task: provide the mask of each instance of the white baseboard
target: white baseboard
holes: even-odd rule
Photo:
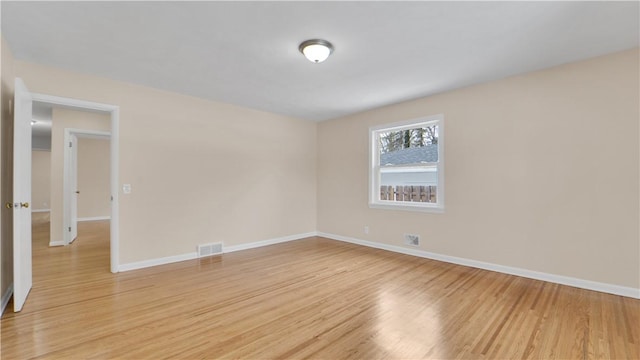
[[[640,299],[640,289],[586,280],[570,277],[540,272],[468,259],[433,253],[417,249],[411,249],[398,246],[379,243],[348,237],[321,232],[317,232],[317,236],[350,243],[419,257],[477,268],[544,281],[590,290],[633,298]]]
[[[145,260],[126,264],[122,264],[118,267],[118,271],[121,272],[139,269],[189,260],[198,258],[197,252],[160,258]],[[318,235],[316,232],[307,233],[294,235],[271,239],[226,247],[223,246],[223,253],[227,253],[237,251],[244,250],[286,242],[305,238]]]
[[[50,247],[57,246],[63,246],[65,245],[64,241],[50,241],[49,245]]]
[[[3,314],[10,299],[13,294],[13,283],[9,285],[9,286],[5,292],[2,296],[0,301],[0,316]]]
[[[518,276],[590,290],[633,298],[640,299],[640,289],[586,280],[507,266],[429,252],[423,250],[406,248],[398,246],[379,243],[333,234],[321,232],[309,232],[300,234],[230,246],[223,246],[223,253],[227,253],[255,248],[317,236],[364,246],[445,262]],[[118,267],[118,271],[127,271],[188,260],[197,259],[197,252],[141,261],[127,264],[123,264]]]
[[[86,221],[94,221],[105,220],[109,220],[112,218],[109,216],[99,216],[97,217],[89,217],[77,218],[78,223],[79,222]]]
[[[50,212],[50,209],[32,209],[32,213],[48,212]]]
[[[118,271],[121,272],[135,270],[150,267],[178,262],[183,261],[195,259],[197,258],[197,252],[193,252],[184,254],[152,259],[135,262],[132,263],[122,264],[118,266]]]
[[[311,232],[305,233],[292,235],[288,236],[265,240],[242,244],[230,246],[223,246],[223,253],[227,253],[244,250],[260,247],[291,241],[298,240],[310,237],[317,236],[317,232]]]

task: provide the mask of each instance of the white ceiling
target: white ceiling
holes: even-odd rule
[[[2,34],[8,42],[16,58],[187,94],[311,120],[323,120],[469,85],[639,46],[639,2],[188,2],[2,2]],[[326,62],[319,64],[308,62],[298,51],[298,44],[304,40],[317,37],[332,41],[336,50]]]

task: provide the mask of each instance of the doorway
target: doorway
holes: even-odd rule
[[[32,256],[31,211],[30,207],[31,195],[31,142],[32,131],[31,127],[33,102],[37,102],[63,108],[107,114],[110,121],[111,134],[110,141],[110,170],[111,214],[109,242],[110,258],[110,269],[112,273],[118,272],[119,237],[118,184],[118,145],[119,107],[111,105],[30,92],[22,80],[16,77],[14,90],[13,189],[13,200],[4,205],[13,210],[13,289],[14,311],[19,312],[22,308],[32,287]]]
[[[107,142],[112,138],[108,132],[66,128],[64,135],[65,152],[64,161],[63,196],[63,224],[67,229],[64,233],[64,246],[72,243],[77,236],[78,219],[87,220],[103,220],[111,217],[103,215],[108,215],[110,204],[110,196],[108,183],[103,185],[105,178],[108,182],[108,165],[105,170],[103,162],[104,158],[109,159],[108,148],[105,155],[100,143]],[[79,173],[82,175],[79,182]],[[88,210],[89,204],[93,205]],[[81,205],[79,212],[79,201]],[[91,179],[86,178],[91,175]]]
[[[111,131],[109,132],[110,152],[110,185],[111,199],[110,230],[110,270],[113,274],[118,272],[119,260],[118,254],[119,248],[119,225],[118,192],[119,188],[118,183],[118,165],[119,143],[118,139],[119,117],[119,106],[98,103],[75,99],[67,98],[44,94],[31,93],[33,101],[50,105],[74,110],[104,113],[109,115]],[[63,214],[67,214],[66,210]],[[70,197],[64,196],[68,199]]]

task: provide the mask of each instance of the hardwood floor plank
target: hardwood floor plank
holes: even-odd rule
[[[2,319],[0,356],[4,359],[225,359],[230,358],[257,359],[375,359],[380,358],[403,359],[435,358],[440,359],[640,359],[640,300],[632,299],[419,258],[320,238],[312,238],[260,248],[116,274],[109,273],[109,222],[105,221],[79,223],[79,238],[71,246],[49,248],[48,220],[34,221],[33,288],[22,313],[7,312]]]

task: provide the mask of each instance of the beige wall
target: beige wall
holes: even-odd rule
[[[311,231],[320,231],[401,246],[401,234],[408,232],[422,234],[422,249],[437,253],[625,286],[639,288],[639,130],[638,49],[423,98],[317,124],[63,70],[16,61],[15,72],[9,66],[3,40],[2,87],[2,152],[6,155],[9,112],[6,106],[13,93],[13,74],[23,77],[31,91],[120,105],[120,184],[131,183],[133,191],[129,196],[121,193],[120,260],[125,263],[193,252],[196,244],[219,240],[231,245]],[[446,213],[432,214],[368,209],[367,204],[367,127],[442,112],[446,120]],[[3,246],[3,282],[12,259]],[[5,215],[2,223],[3,245],[10,246]],[[237,134],[259,141],[238,141]],[[371,227],[368,236],[363,233],[364,225]],[[9,168],[3,155],[3,171]],[[3,191],[9,187],[4,177]]]
[[[80,193],[78,196],[78,217],[81,221],[84,218],[109,217],[111,209],[110,194],[110,143],[108,139],[78,138],[78,144],[77,173],[78,189]]]
[[[31,91],[116,105],[120,106],[119,182],[132,184],[132,194],[120,194],[120,263],[127,263],[195,252],[197,244],[223,241],[227,246],[316,231],[316,124],[302,120],[167,92],[145,87],[23,62],[16,61],[16,74],[22,77]]]
[[[636,288],[640,288],[639,207],[639,53],[637,49],[553,68],[394,105],[322,123],[318,127],[318,231],[404,247],[402,237],[405,232],[422,235],[422,249],[431,252],[531,270]],[[444,214],[369,209],[367,204],[368,170],[368,127],[438,113],[444,114],[446,131],[445,152],[446,201]],[[369,226],[371,232],[365,236],[363,226]]]
[[[33,210],[41,210],[50,209],[51,173],[51,152],[42,150],[32,150],[32,178],[31,201]]]
[[[66,227],[64,224],[63,203],[64,181],[64,155],[65,147],[64,134],[66,128],[75,129],[94,130],[108,132],[110,131],[110,117],[105,114],[59,108],[54,108],[52,117],[51,170],[51,210],[50,217],[51,241],[60,243],[64,241],[64,230]]]
[[[2,171],[0,178],[0,202],[1,206],[0,227],[0,296],[4,295],[7,290],[13,283],[13,245],[12,234],[13,230],[12,221],[13,221],[12,210],[4,208],[4,203],[12,201],[13,165],[12,157],[13,137],[13,125],[12,103],[14,88],[14,60],[10,50],[3,37],[0,35],[1,48],[0,81],[0,114],[1,118],[0,131],[0,159]]]

